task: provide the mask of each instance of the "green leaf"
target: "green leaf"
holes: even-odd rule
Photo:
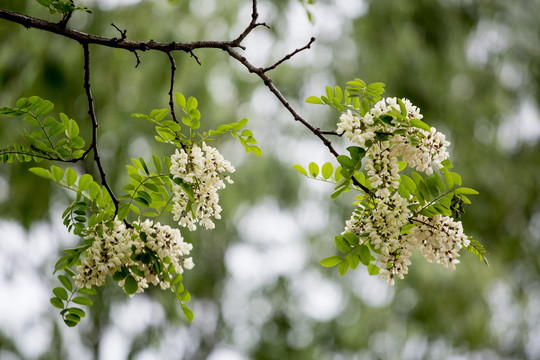
[[[453,172],[449,174],[451,175],[451,176],[455,185],[460,186],[461,186],[462,182],[461,176],[458,174]]]
[[[101,192],[101,188],[99,184],[94,181],[92,181],[89,186],[89,194],[90,198],[94,200],[98,198],[98,197]]]
[[[163,120],[168,113],[169,110],[166,108],[162,108],[164,109],[155,109],[150,112],[149,116],[159,122],[159,121]]]
[[[427,124],[420,120],[416,119],[410,119],[410,122],[411,126],[419,128],[428,132],[431,132],[431,129]]]
[[[400,184],[397,190],[398,190],[398,192],[403,198],[408,199],[409,199],[410,195],[409,191],[406,188],[403,183],[400,183]]]
[[[459,187],[461,188],[454,189],[455,193],[461,194],[478,195],[479,193],[479,192],[473,189],[464,187]]]
[[[367,267],[369,275],[378,275],[380,271],[379,267],[378,267],[375,265],[370,263]]]
[[[310,164],[309,162],[308,168],[309,172],[312,177],[314,177],[318,176],[319,172],[319,167],[315,162],[311,162]]]
[[[156,170],[158,174],[161,173],[162,169],[162,166],[160,158],[156,155],[154,153],[153,158],[153,160]]]
[[[47,170],[43,168],[37,167],[32,167],[34,168],[30,168],[29,171],[38,176],[43,178],[51,180],[53,179],[53,175]]]
[[[53,290],[54,295],[62,300],[67,301],[68,297],[68,294],[66,290],[62,287],[55,287]]]
[[[76,323],[80,322],[81,319],[80,318],[78,315],[70,313],[69,313],[65,316],[64,320],[68,326],[72,326],[67,323]]]
[[[136,195],[135,200],[139,199],[138,202],[141,202],[146,205],[144,206],[148,206],[152,203],[152,199],[151,197],[147,192],[140,190],[136,193]]]
[[[360,245],[357,251],[360,258],[360,261],[366,266],[368,266],[371,260],[371,253],[369,249],[366,245]]]
[[[72,147],[75,149],[80,149],[84,147],[85,145],[85,143],[84,139],[79,136],[75,136],[71,141]]]
[[[338,271],[341,276],[343,276],[347,273],[349,266],[348,260],[346,259],[342,259],[344,260],[340,262],[338,266]]]
[[[411,194],[412,194],[416,193],[417,187],[415,183],[411,178],[407,176],[402,174],[400,177],[401,182]]]
[[[256,156],[260,156],[262,155],[262,151],[258,146],[252,145],[250,146],[249,147]]]
[[[86,297],[80,297],[80,296],[72,299],[72,301],[73,303],[81,305],[92,306],[93,304],[92,300]]]
[[[352,252],[347,255],[347,260],[351,269],[356,269],[358,266],[360,262],[360,258],[359,257],[356,253]]]
[[[356,234],[348,232],[349,233],[344,233],[342,236],[347,242],[350,246],[350,247],[354,247],[358,245],[359,243],[359,238]]]
[[[341,261],[341,257],[339,256],[332,256],[321,260],[320,263],[322,266],[327,267],[331,267],[335,266]]]
[[[40,122],[35,118],[31,116],[27,116],[23,118],[23,122],[24,121],[34,126],[39,127],[41,126]]]
[[[178,92],[176,93],[175,94],[175,100],[176,104],[183,108],[186,108],[186,100],[183,94],[182,94]]]
[[[435,199],[439,194],[439,190],[438,187],[437,182],[434,177],[428,177],[425,182],[428,190],[430,194],[432,194]]]
[[[182,310],[185,316],[188,320],[188,321],[192,322],[194,318],[194,314],[193,313],[186,305],[182,304]]]
[[[334,97],[334,92],[332,88],[333,87],[327,86],[326,87],[326,93],[327,97],[331,102]]]
[[[81,288],[77,290],[80,293],[86,295],[94,295],[98,292],[93,288]]]
[[[125,279],[129,274],[129,272],[128,270],[124,265],[121,269],[121,270],[115,272],[112,277],[114,281],[120,281]]]
[[[68,291],[72,291],[73,289],[71,281],[67,276],[63,275],[58,275],[58,278],[59,280],[62,284]]]
[[[400,232],[402,234],[409,234],[411,229],[415,227],[417,225],[410,223],[408,224],[406,224],[401,227]]]
[[[36,116],[40,116],[45,115],[54,109],[54,104],[51,102],[47,100],[44,100],[42,104],[39,107],[36,113]]]
[[[335,244],[338,249],[339,250],[344,253],[346,253],[350,251],[351,249],[351,245],[345,240],[343,236],[337,235],[339,236],[335,236]]]
[[[445,168],[441,169],[441,171],[445,178],[446,184],[449,190],[450,189],[454,187],[454,181],[452,177],[450,172]]]
[[[357,163],[364,158],[366,154],[366,150],[360,147],[356,146],[348,146],[347,149],[351,156],[351,160],[352,159],[354,163]]]
[[[124,283],[124,290],[127,295],[132,295],[136,293],[138,289],[138,284],[134,277],[131,275],[129,275],[126,279]]]
[[[440,176],[439,176],[437,172],[434,172],[433,177],[435,180],[437,186],[440,192],[443,193],[446,189],[446,187]]]
[[[67,319],[64,319],[64,323],[68,326],[70,327],[74,327],[79,323],[77,322],[71,321]],[[50,9],[50,13],[54,13],[56,12]]]
[[[176,297],[181,301],[185,302],[189,302],[191,300],[191,296],[189,292],[186,290],[180,295],[182,296]],[[178,293],[177,295],[179,295]]]
[[[64,305],[63,301],[59,298],[58,297],[54,297],[50,299],[50,303],[55,307],[60,309],[64,309]]]
[[[333,165],[329,162],[327,162],[323,164],[322,168],[321,173],[324,179],[328,179],[332,176],[333,172]]]
[[[307,172],[302,166],[298,164],[294,164],[293,167],[299,172],[305,176],[308,176]]]
[[[324,105],[324,102],[319,98],[315,96],[309,96],[305,101],[306,103],[317,104]]]
[[[51,167],[51,171],[53,175],[54,180],[58,182],[62,180],[64,176],[64,171],[60,168],[54,165],[52,166]]]
[[[68,138],[73,138],[79,135],[79,128],[77,124],[74,120],[70,119],[69,122],[67,129],[65,130]]]
[[[198,105],[198,103],[197,99],[193,97],[189,97],[188,101],[187,102],[187,106],[186,108],[188,113],[192,111],[190,110],[196,109]]]
[[[93,177],[89,174],[84,174],[79,178],[79,182],[78,184],[79,190],[83,191],[88,189],[93,180]]]
[[[68,186],[72,186],[76,181],[77,179],[77,175],[76,171],[71,168],[67,168],[66,171],[66,181]]]
[[[338,162],[342,165],[343,168],[347,168],[351,169],[355,167],[356,164],[352,159],[345,155],[339,155],[337,158]]]
[[[446,159],[441,162],[441,163],[446,169],[450,169],[453,168],[453,165],[449,159]]]
[[[73,307],[67,309],[68,313],[78,316],[80,318],[84,318],[86,315],[85,311],[79,308]]]

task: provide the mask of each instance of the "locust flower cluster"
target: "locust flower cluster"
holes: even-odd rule
[[[379,256],[380,274],[390,285],[394,285],[394,277],[402,278],[407,274],[413,249],[417,249],[429,262],[442,264],[454,270],[460,248],[468,246],[470,241],[463,231],[461,222],[447,216],[436,215],[429,217],[415,213],[410,209],[418,209],[418,202],[412,201],[412,195],[405,199],[397,190],[400,185],[399,160],[403,161],[411,168],[429,175],[433,174],[434,167],[443,169],[442,162],[449,157],[447,149],[450,143],[445,140],[445,136],[432,127],[427,131],[413,124],[414,120],[421,120],[423,117],[418,107],[414,106],[406,99],[400,99],[401,105],[396,98],[386,98],[378,102],[362,118],[349,110],[341,115],[337,130],[337,134],[344,134],[346,138],[366,151],[366,155],[364,167],[374,196],[366,196],[366,201],[360,203],[346,223],[344,233],[354,233],[370,245]]]
[[[172,164],[169,170],[175,179],[181,179],[180,184],[175,183],[173,190],[173,221],[178,221],[180,225],[192,231],[196,229],[197,224],[208,229],[213,229],[215,225],[212,219],[221,219],[220,213],[222,209],[219,204],[219,196],[217,191],[226,187],[225,182],[230,184],[233,182],[229,176],[222,173],[232,173],[236,170],[215,148],[207,146],[203,141],[201,147],[194,143],[190,148],[177,150],[171,157]]]
[[[194,264],[192,258],[188,257],[193,245],[184,242],[179,230],[147,220],[141,223],[136,222],[129,228],[122,222],[117,219],[108,224],[103,223],[96,225],[86,239],[92,240],[90,247],[85,251],[85,255],[77,269],[78,273],[74,277],[76,287],[81,288],[85,287],[100,286],[104,284],[108,275],[125,272],[124,278],[118,282],[120,286],[124,285],[125,277],[131,275],[137,282],[138,287],[137,292],[141,292],[151,284],[166,289],[170,287],[171,276],[164,276],[164,272],[182,274],[184,270],[193,268]]]

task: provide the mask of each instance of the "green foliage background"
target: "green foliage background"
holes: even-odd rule
[[[341,279],[335,270],[322,268],[318,261],[333,251],[333,236],[341,231],[353,208],[346,201],[330,202],[331,186],[309,184],[292,168],[292,164],[333,160],[311,134],[294,122],[258,81],[217,50],[197,50],[202,67],[187,54],[175,54],[177,65],[176,90],[199,99],[203,130],[247,117],[263,151],[263,157],[246,156],[238,143],[224,141],[218,144],[237,168],[234,185],[222,192],[223,217],[215,231],[182,232],[193,245],[195,268],[184,275],[196,318],[189,326],[173,298],[152,289],[141,296],[157,316],[156,321],[131,318],[137,327],[122,344],[128,359],[157,351],[166,359],[203,359],[230,351],[252,359],[356,359],[540,358],[539,267],[540,226],[539,75],[539,1],[385,0],[355,2],[320,0],[308,6],[315,22],[310,26],[300,1],[273,0],[260,3],[261,19],[272,29],[258,28],[245,43],[257,66],[269,66],[287,52],[304,45],[315,32],[318,41],[307,51],[270,73],[276,85],[301,113],[317,127],[335,129],[337,115],[302,102],[307,96],[324,94],[324,85],[341,85],[355,77],[387,83],[387,95],[405,97],[421,108],[425,120],[450,136],[452,161],[467,185],[481,192],[463,218],[465,231],[483,243],[489,251],[490,269],[466,253],[453,273],[416,257],[408,276],[391,289],[357,269]],[[153,130],[150,124],[130,117],[133,112],[145,113],[168,105],[169,65],[166,54],[142,53],[138,69],[133,53],[92,46],[92,86],[100,128],[100,144],[105,167],[117,192],[121,188],[129,158],[170,151],[147,136]],[[70,40],[1,20],[0,25],[0,106],[13,105],[18,97],[38,95],[54,102],[56,109],[79,121],[82,135],[90,129],[83,86],[82,48]],[[233,39],[250,20],[250,1],[177,1],[155,0],[106,10],[88,1],[95,14],[75,13],[69,25],[88,33],[120,36],[110,23],[127,30],[128,39],[174,41]],[[104,358],[104,338],[115,329],[121,329],[120,309],[130,303],[115,285],[105,288],[94,300],[95,305],[78,330],[66,329],[52,308],[46,308],[38,320],[49,325],[48,351],[34,356],[41,359],[74,358]],[[42,221],[61,222],[57,209],[69,202],[66,193],[26,171],[32,164],[0,166],[1,191],[0,216],[35,230]],[[28,344],[21,344],[10,329],[0,326],[0,357],[26,358]],[[1,7],[41,18],[59,20],[31,0],[3,0]],[[11,144],[22,127],[20,119],[1,118],[0,145]],[[54,256],[36,270],[53,285]],[[273,257],[281,248],[294,249],[299,258]],[[253,222],[263,229],[279,230],[259,240],[260,229],[251,236]],[[328,316],[313,314],[320,306],[332,307]],[[306,38],[298,36],[299,23],[307,23]],[[262,278],[248,274],[253,267],[262,275],[268,265],[268,275]],[[2,245],[23,240],[0,235]],[[309,223],[312,214],[321,214],[321,224]],[[60,231],[65,243],[75,244],[77,240]],[[286,271],[279,271],[279,263],[287,263]],[[31,266],[22,259],[19,266]]]

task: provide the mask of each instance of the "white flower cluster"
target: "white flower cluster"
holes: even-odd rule
[[[225,172],[232,173],[236,170],[215,148],[208,146],[203,142],[201,148],[195,143],[187,152],[183,149],[177,150],[171,157],[172,164],[169,170],[175,178],[179,178],[189,187],[188,191],[180,185],[174,185],[173,210],[173,219],[183,226],[192,231],[196,229],[197,223],[208,229],[213,229],[215,225],[211,218],[220,219],[221,208],[218,203],[219,199],[217,190],[225,188],[225,181],[233,183],[228,175],[221,175]],[[191,188],[192,194],[187,193]],[[190,194],[194,198],[190,201]]]
[[[344,233],[350,232],[360,235],[367,234],[372,247],[381,252],[379,259],[381,269],[380,273],[390,286],[394,285],[394,279],[397,275],[401,280],[408,271],[408,267],[411,263],[412,249],[418,249],[428,262],[441,264],[453,270],[458,262],[459,250],[470,245],[470,241],[463,231],[462,223],[446,216],[436,215],[432,219],[419,214],[413,222],[416,226],[412,228],[408,234],[403,234],[401,230],[403,226],[410,223],[411,212],[407,207],[408,201],[395,192],[391,197],[377,203],[374,209],[370,211],[361,206],[356,209],[351,218],[347,221]]]
[[[137,292],[141,292],[151,284],[158,285],[163,289],[169,288],[171,284],[155,271],[154,261],[137,261],[132,259],[138,255],[154,256],[158,258],[161,263],[168,267],[172,265],[176,273],[181,274],[184,269],[191,269],[194,265],[192,258],[187,258],[192,248],[191,244],[184,242],[179,230],[147,220],[140,224],[135,222],[133,227],[127,228],[123,222],[115,220],[110,227],[103,223],[96,226],[91,234],[87,235],[85,239],[93,239],[91,246],[85,252],[85,256],[77,268],[78,274],[74,275],[75,284],[78,288],[100,286],[105,283],[107,275],[112,275],[124,268],[128,270],[130,275],[134,277],[138,285]],[[132,269],[133,265],[139,269],[136,274]],[[125,280],[121,280],[118,285],[123,286]],[[140,231],[134,228],[140,226]],[[146,236],[140,237],[143,232]]]
[[[418,214],[414,215],[409,208],[410,200],[402,197],[396,189],[400,186],[399,163],[398,159],[402,159],[408,166],[429,175],[433,174],[433,166],[443,168],[442,162],[449,157],[447,148],[450,144],[442,133],[438,132],[433,127],[428,131],[412,126],[409,122],[414,119],[419,120],[423,118],[419,109],[406,99],[400,99],[407,113],[402,114],[400,104],[396,98],[386,98],[376,103],[371,110],[362,117],[356,116],[349,110],[340,117],[337,133],[343,134],[352,142],[366,150],[365,168],[375,195],[369,203],[360,204],[346,224],[344,233],[352,232],[367,240],[374,249],[380,251],[379,262],[381,276],[392,286],[396,276],[402,279],[407,274],[413,249],[418,249],[429,262],[442,264],[454,270],[460,248],[469,246],[470,241],[463,232],[462,223],[446,216],[436,215],[431,218]],[[405,120],[397,118],[396,113],[405,116]],[[379,118],[386,115],[393,117],[384,119]],[[406,225],[409,231],[402,231]]]
[[[464,234],[461,221],[454,221],[451,217],[438,215],[431,218],[419,215],[419,224],[410,230],[410,241],[414,247],[420,250],[422,254],[429,262],[443,264],[444,266],[454,270],[457,263],[458,265],[459,250],[470,245],[470,239]]]
[[[407,236],[401,233],[401,228],[410,221],[411,211],[407,206],[409,205],[408,201],[395,192],[392,196],[378,202],[375,207],[369,211],[361,205],[357,209],[346,223],[346,227],[344,233],[351,232],[360,235],[367,234],[370,242],[374,249],[378,250],[382,253],[379,259],[381,267],[380,275],[392,286],[394,282],[393,277],[394,274],[401,278],[408,273],[408,267],[411,263],[409,259],[411,256],[412,244],[408,241]]]
[[[440,164],[449,157],[447,149],[450,144],[442,133],[438,132],[432,127],[431,132],[397,121],[393,115],[392,125],[374,120],[384,115],[392,116],[392,113],[398,113],[406,117],[408,121],[414,119],[419,120],[423,118],[418,107],[414,106],[408,99],[401,99],[407,114],[402,114],[396,97],[383,99],[376,103],[372,109],[362,118],[352,114],[350,110],[341,116],[337,130],[337,134],[343,134],[352,142],[365,149],[371,162],[370,181],[375,183],[383,189],[394,187],[398,183],[393,180],[397,175],[397,160],[399,156],[411,167],[431,175],[433,171],[432,164],[440,168],[444,167]],[[384,134],[388,135],[388,141],[377,140],[377,134]],[[396,130],[406,130],[403,134],[391,134]],[[411,144],[410,138],[418,139],[418,144]],[[383,190],[381,194],[388,196],[387,190]]]

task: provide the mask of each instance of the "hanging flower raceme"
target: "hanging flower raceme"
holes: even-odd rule
[[[127,294],[132,295],[137,292],[141,292],[151,284],[155,286],[159,285],[163,289],[169,288],[175,274],[182,274],[184,270],[193,268],[194,264],[192,258],[188,257],[193,245],[184,242],[179,230],[148,220],[141,223],[136,222],[129,228],[121,221],[115,220],[108,223],[101,223],[95,226],[86,237],[91,243],[77,269],[78,273],[74,277],[76,287],[89,289],[93,286],[100,286],[105,283],[107,275],[111,275],[124,289]]]
[[[173,187],[173,221],[178,221],[180,225],[186,227],[190,230],[195,230],[197,223],[207,229],[213,229],[215,225],[212,219],[221,219],[221,209],[219,202],[218,190],[225,188],[225,182],[232,183],[231,177],[222,173],[232,173],[236,170],[215,148],[208,146],[203,141],[200,148],[196,143],[190,148],[177,150],[171,157],[172,164],[169,170],[175,179],[180,179]]]
[[[342,255],[331,256],[321,261],[324,266],[337,266],[341,275],[363,263],[371,275],[379,274],[392,286],[396,277],[403,279],[411,264],[412,251],[416,249],[430,262],[442,264],[453,270],[458,262],[459,250],[466,247],[484,261],[485,249],[476,241],[465,235],[459,219],[463,213],[463,204],[471,202],[465,195],[477,194],[476,190],[461,187],[461,177],[453,172],[447,148],[450,144],[442,133],[424,123],[420,109],[406,99],[390,98],[381,98],[384,84],[377,83],[368,85],[356,78],[349,86],[345,95],[339,87],[326,89],[326,95],[320,98],[310,97],[305,101],[316,104],[326,104],[341,112],[336,133],[342,135],[354,145],[347,148],[351,156],[341,155],[336,158],[340,164],[332,179],[333,165],[329,162],[320,167],[314,163],[309,164],[309,173],[299,165],[294,166],[304,175],[317,178],[321,168],[323,181],[334,181],[336,185],[332,199],[350,189],[361,190],[355,201],[356,207],[343,232],[335,238],[336,246]],[[402,173],[407,167],[411,168],[406,175]]]

